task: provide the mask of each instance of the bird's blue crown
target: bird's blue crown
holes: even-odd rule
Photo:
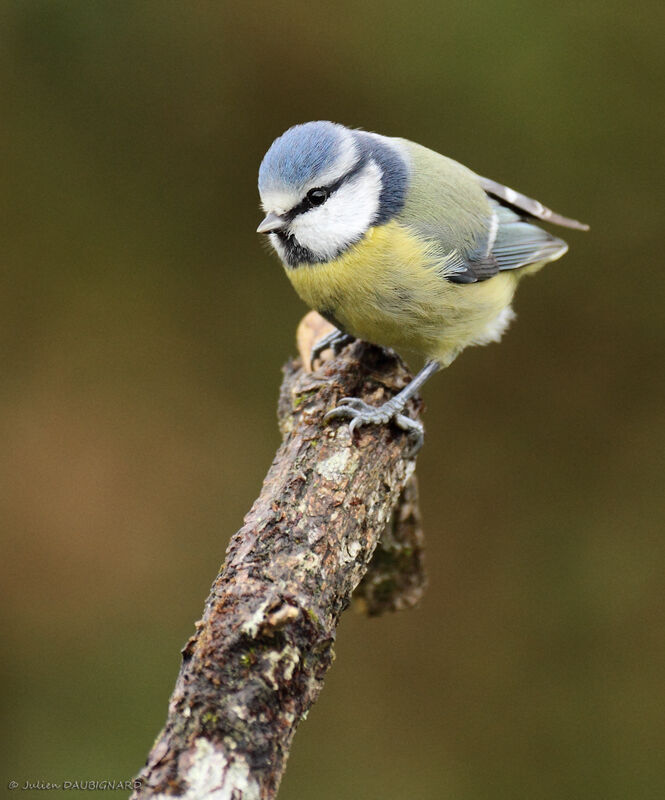
[[[326,121],[316,121],[297,125],[289,129],[281,136],[275,140],[267,152],[260,166],[258,186],[260,192],[285,186],[301,189],[334,164],[339,155],[344,129],[341,125]]]

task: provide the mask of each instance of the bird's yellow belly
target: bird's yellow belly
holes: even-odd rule
[[[504,272],[484,282],[464,285],[451,283],[440,275],[441,264],[425,242],[414,237],[408,229],[395,222],[368,231],[364,239],[332,262],[304,265],[286,271],[297,292],[308,305],[338,324],[345,331],[357,337],[377,344],[416,351],[429,358],[447,361],[467,345],[481,342],[484,332],[510,304],[516,286],[516,275]]]

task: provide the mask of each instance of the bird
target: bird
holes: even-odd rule
[[[328,346],[336,353],[354,338],[424,356],[424,366],[403,390],[376,408],[355,397],[342,398],[324,419],[350,419],[351,436],[360,425],[394,423],[412,438],[411,452],[418,452],[424,441],[424,426],[403,413],[407,402],[435,372],[449,366],[465,347],[499,341],[515,316],[511,304],[520,279],[565,255],[568,243],[541,228],[537,221],[585,231],[589,226],[558,214],[530,197],[480,175],[456,161],[411,141],[321,120],[295,125],[273,141],[259,166],[258,187],[264,217],[256,231],[267,236],[299,297],[333,325],[335,329],[312,347],[312,364]]]

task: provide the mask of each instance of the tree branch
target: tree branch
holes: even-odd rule
[[[407,436],[391,426],[363,426],[352,443],[347,423],[322,424],[323,415],[343,396],[358,396],[374,404],[382,402],[409,382],[409,374],[396,354],[358,342],[313,373],[306,373],[297,362],[287,363],[278,406],[279,425],[284,437],[267,476],[260,495],[230,543],[221,573],[217,576],[194,634],[185,645],[180,673],[169,705],[167,723],[158,737],[140,774],[141,786],[133,795],[135,799],[168,795],[219,800],[262,800],[276,795],[296,726],[317,698],[332,660],[336,626],[354,591],[366,576],[357,594],[369,613],[411,606],[423,592],[422,545],[413,475],[415,461],[406,458]],[[418,403],[411,403],[410,414],[419,411]]]

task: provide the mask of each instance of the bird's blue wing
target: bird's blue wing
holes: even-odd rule
[[[530,222],[517,212],[490,197],[492,215],[490,227],[481,246],[464,253],[459,252],[459,258],[453,262],[453,270],[447,271],[446,278],[455,283],[475,283],[492,277],[501,271],[515,269],[553,260],[564,254],[568,248],[566,242]]]

